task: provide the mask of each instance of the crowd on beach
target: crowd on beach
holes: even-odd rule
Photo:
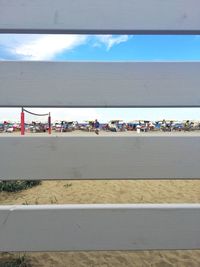
[[[163,119],[162,121],[153,121],[137,120],[129,122],[125,122],[121,120],[112,120],[107,123],[100,123],[97,119],[95,120],[86,121],[82,123],[78,123],[77,121],[59,121],[51,124],[52,131],[59,132],[71,132],[77,130],[83,131],[94,132],[97,134],[101,131],[121,132],[126,131],[134,131],[141,132],[158,131],[166,132],[179,131],[189,131],[200,130],[200,121],[192,121],[188,120],[182,121],[177,121],[167,120]],[[37,122],[25,123],[25,131],[34,133],[39,132],[47,132],[49,127],[48,123]],[[0,124],[0,132],[15,132],[21,130],[21,123],[14,123],[5,121]]]

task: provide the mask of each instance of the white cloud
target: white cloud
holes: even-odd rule
[[[108,52],[112,47],[121,43],[126,42],[131,38],[127,35],[98,35],[94,36],[84,35],[38,35],[40,34],[32,35],[28,35],[18,34],[20,35],[12,34],[4,34],[0,36],[0,53],[1,59],[5,59],[32,60],[55,60],[57,55],[64,52],[70,51],[79,46],[86,44],[89,46],[98,47],[104,46]]]
[[[23,59],[23,56],[16,54],[16,53],[15,49],[23,46],[24,45],[29,44],[42,37],[40,36],[42,35],[35,35],[11,34],[1,34],[0,37],[0,54],[3,59],[21,59],[21,56]]]
[[[14,47],[19,46],[27,42],[29,42],[35,39],[40,37],[40,35],[32,35],[14,34],[1,34],[0,37],[0,45],[3,49],[3,47],[8,50],[6,51],[11,51]]]
[[[43,36],[37,37],[36,38],[16,46],[12,49],[12,53],[22,56],[23,59],[28,60],[47,60],[52,59],[59,53],[63,52],[67,50],[71,50],[78,46],[79,46],[85,43],[87,39],[87,35],[47,35]]]
[[[106,47],[107,51],[108,51],[115,45],[117,45],[121,43],[126,42],[128,41],[130,37],[127,35],[115,35],[117,36],[111,35],[97,35],[96,37],[97,41],[94,45],[94,46],[98,46],[98,43],[104,44]]]

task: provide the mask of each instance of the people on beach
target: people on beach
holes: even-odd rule
[[[166,125],[167,127],[166,120],[164,118],[161,124],[161,130],[165,132],[166,130]]]
[[[190,129],[190,122],[191,121],[187,120],[184,125],[184,131],[189,131]]]
[[[99,134],[99,132],[100,124],[97,119],[96,119],[94,123],[95,132],[98,136]]]

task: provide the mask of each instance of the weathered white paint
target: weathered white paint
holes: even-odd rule
[[[181,205],[175,204],[169,205],[165,204],[161,205],[150,204],[122,205],[115,204],[111,205],[74,205],[12,206],[0,206],[0,252],[17,251],[67,251],[90,250],[151,250],[155,249],[159,250],[166,249],[200,249],[200,204],[185,204]]]
[[[0,62],[0,106],[20,106],[79,107],[125,107],[178,106],[200,106],[200,62],[172,62],[174,63],[166,62],[99,62],[35,62]]]
[[[3,151],[0,162],[0,179],[4,180],[13,179],[96,179],[163,179],[200,179],[200,166],[199,162],[200,150],[200,136],[172,136],[166,137],[159,136],[117,137],[94,137],[27,137],[17,137],[0,137],[0,151]]]
[[[200,15],[199,17],[200,4],[199,0],[166,0],[168,1],[159,0],[95,0],[38,0],[30,1],[26,0],[0,0],[0,32],[7,33],[128,33],[135,34],[154,33],[159,34],[168,33],[172,34],[183,33],[195,34],[200,33]]]

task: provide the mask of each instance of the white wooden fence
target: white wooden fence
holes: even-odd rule
[[[136,250],[159,249],[200,249],[200,204],[164,204],[154,205],[140,204],[118,205],[92,205],[58,205],[0,206],[0,251],[54,251],[99,250]],[[0,64],[0,107],[40,106],[49,107],[156,107],[163,106],[168,107],[200,107],[200,62],[146,63],[70,63],[30,62],[2,62]],[[200,136],[158,137],[154,136],[142,137],[72,137],[10,137],[0,137],[0,179],[6,180],[13,179],[128,179],[175,179],[200,179],[199,157],[200,153]],[[200,4],[199,0],[171,0],[167,1],[157,0],[100,0],[42,0],[29,1],[25,0],[0,0],[0,33],[7,33],[154,33],[191,34],[200,32],[200,18],[199,14]]]
[[[200,80],[200,62],[188,62],[186,63],[180,62],[116,62],[47,62],[1,62],[0,67],[1,94],[0,101],[0,106],[11,106],[19,107],[23,106],[38,107],[36,106],[55,107],[161,107],[165,106],[170,107],[178,106],[181,107],[186,106],[188,107],[199,106],[200,100],[200,92],[199,88]]]
[[[36,0],[32,1],[24,0],[0,0],[0,18],[1,32],[17,33],[104,33],[116,33],[149,34],[153,33],[164,34],[168,33],[173,34],[196,34],[200,33],[200,27],[199,14],[200,4],[199,0],[170,0],[166,1],[160,0],[128,0],[124,1],[118,0],[55,0]]]

